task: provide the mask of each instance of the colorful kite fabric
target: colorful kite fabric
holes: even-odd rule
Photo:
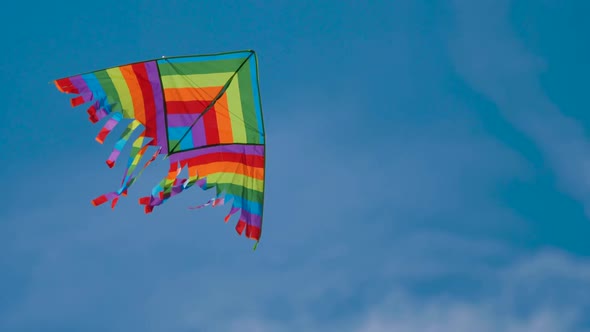
[[[210,201],[197,207],[215,206],[234,200],[225,222],[234,214],[241,212],[236,227],[238,233],[259,241],[261,234],[264,196],[265,164],[265,132],[259,91],[257,58],[254,51],[239,51],[218,54],[169,57],[130,64],[73,76],[56,80],[55,83],[60,92],[79,95],[70,100],[73,107],[92,102],[87,110],[91,122],[95,123],[104,118],[109,117],[95,139],[102,144],[116,125],[124,119],[131,119],[105,163],[112,168],[131,135],[142,126],[142,131],[132,143],[130,157],[119,189],[96,198],[92,202],[95,206],[111,201],[113,209],[121,195],[126,196],[128,189],[148,165],[162,153],[170,160],[169,174],[152,190],[151,195],[139,199],[139,203],[145,207],[145,212],[149,213],[158,205],[196,184],[205,190],[215,188],[216,194]],[[139,162],[150,146],[156,151],[141,169],[137,169]],[[188,174],[187,179],[179,177],[185,168]]]

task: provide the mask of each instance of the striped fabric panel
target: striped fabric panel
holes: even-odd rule
[[[258,88],[255,58],[244,52],[241,56],[234,55],[230,58],[223,56],[212,56],[205,61],[200,57],[189,57],[158,60],[158,65],[162,80],[167,111],[167,129],[170,147],[177,147],[170,153],[176,153],[212,145],[237,143],[246,144],[264,144],[264,134],[260,103],[258,97]],[[210,109],[206,109],[220,93],[228,82],[232,82]],[[195,122],[202,115],[201,120]]]
[[[171,162],[179,162],[181,167],[187,167],[190,173],[195,172],[202,178],[206,178],[206,186],[210,188],[216,188],[217,192],[224,193],[226,202],[233,198],[232,211],[242,211],[235,229],[241,234],[245,229],[245,235],[250,238],[259,239],[262,225],[262,213],[264,197],[265,159],[265,149],[263,145],[237,145],[223,145],[194,150],[172,155]]]
[[[138,120],[145,128],[145,136],[153,140],[148,144],[166,147],[165,116],[162,90],[157,66],[155,61],[151,61],[106,69],[90,73],[57,80],[55,82],[59,90],[66,93],[78,94],[81,95],[72,99],[72,106],[77,106],[85,102],[96,101],[88,110],[92,121],[96,122],[101,118],[113,112],[121,112],[124,118]],[[95,116],[98,112],[102,116]]]

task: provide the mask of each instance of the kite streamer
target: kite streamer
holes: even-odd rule
[[[236,51],[216,54],[167,57],[104,69],[55,80],[56,87],[63,93],[78,95],[71,99],[72,108],[91,102],[87,112],[92,123],[108,118],[95,139],[102,144],[114,128],[125,119],[131,120],[121,135],[106,162],[109,167],[113,167],[132,134],[140,130],[139,136],[133,141],[129,158],[120,187],[115,191],[96,197],[91,203],[96,206],[110,201],[113,209],[120,196],[126,196],[129,188],[147,167],[161,154],[169,161],[169,173],[155,186],[150,194],[139,199],[146,213],[196,184],[204,190],[215,189],[215,198],[195,208],[232,203],[226,222],[239,211],[239,218],[235,228],[238,233],[255,240],[257,245],[261,236],[265,178],[265,133],[258,81],[258,65],[255,51]],[[149,147],[156,147],[154,155],[140,169],[136,168]],[[185,168],[189,174],[186,180],[178,177]]]

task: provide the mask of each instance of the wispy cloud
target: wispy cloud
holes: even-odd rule
[[[256,331],[335,331],[368,332],[394,331],[399,332],[429,331],[446,332],[497,331],[520,332],[536,331],[541,332],[557,332],[588,331],[585,313],[590,309],[590,301],[582,295],[590,290],[587,275],[590,264],[588,260],[575,260],[566,254],[555,252],[543,252],[533,255],[525,255],[520,259],[494,271],[479,271],[477,278],[481,279],[485,293],[474,298],[467,298],[451,292],[444,292],[423,297],[403,287],[389,286],[384,288],[379,284],[374,284],[384,295],[377,301],[356,310],[354,314],[331,320],[322,319],[313,313],[317,298],[308,299],[301,305],[289,301],[276,303],[288,310],[286,317],[276,319],[266,310],[252,311],[245,316],[232,311],[232,319],[224,320],[221,316],[214,320],[197,319],[201,314],[192,316],[186,323],[194,329],[213,329],[227,331],[238,331],[246,328]],[[320,277],[313,280],[328,290],[332,287],[330,281]],[[348,301],[354,301],[354,297],[343,296],[340,303],[333,303],[334,306],[346,306]],[[279,297],[287,291],[277,289]],[[326,272],[321,269],[316,269],[318,274]],[[299,289],[299,285],[288,285]],[[564,282],[570,286],[563,288]],[[251,297],[259,301],[260,297]],[[540,272],[548,270],[552,273]]]
[[[560,252],[545,251],[531,255],[524,255],[514,262],[494,271],[487,271],[479,276],[486,285],[487,293],[474,299],[468,300],[449,294],[441,297],[426,299],[417,299],[402,292],[393,293],[387,300],[370,312],[358,331],[401,331],[405,332],[422,331],[541,331],[589,331],[582,326],[588,323],[585,313],[590,309],[590,301],[581,294],[590,290],[589,272],[590,261],[577,259]]]
[[[511,2],[507,0],[479,1],[453,0],[454,27],[450,36],[449,50],[457,71],[474,89],[494,102],[505,117],[518,129],[530,137],[537,145],[556,173],[561,188],[585,206],[588,215],[590,216],[590,160],[588,139],[581,126],[573,119],[566,117],[546,95],[541,87],[540,76],[544,68],[542,59],[532,53],[520,42],[512,29],[508,18]]]

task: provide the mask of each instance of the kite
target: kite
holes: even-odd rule
[[[214,189],[215,197],[194,209],[233,202],[224,222],[239,212],[239,218],[235,228],[238,233],[256,241],[255,248],[261,237],[265,179],[265,133],[258,79],[258,61],[255,51],[248,50],[211,54],[165,57],[123,65],[58,79],[54,82],[60,92],[77,95],[71,99],[71,106],[89,105],[87,112],[92,123],[105,119],[103,126],[95,139],[102,144],[115,126],[125,119],[129,122],[119,138],[106,162],[111,169],[133,134],[139,133],[131,145],[129,159],[119,189],[97,197],[91,202],[95,206],[110,202],[113,209],[121,196],[126,196],[129,188],[149,165],[161,155],[169,161],[169,172],[153,189],[150,195],[138,199],[146,213],[196,184],[204,190]],[[141,168],[137,167],[150,146],[156,151]],[[183,170],[189,175],[181,179]]]

